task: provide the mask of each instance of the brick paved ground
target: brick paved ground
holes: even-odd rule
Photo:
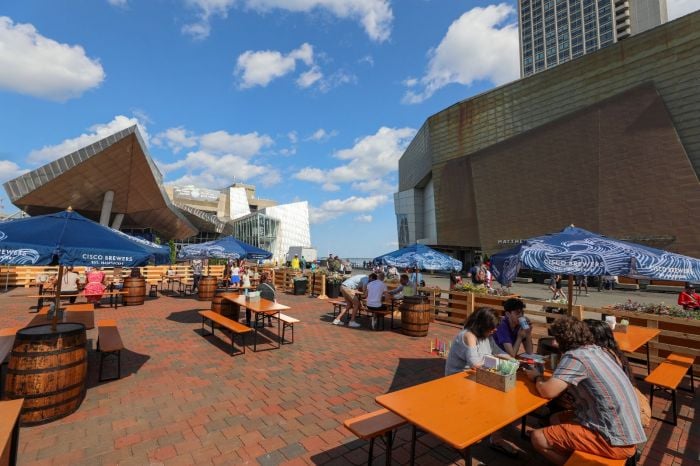
[[[91,350],[87,397],[77,412],[52,424],[20,430],[20,464],[144,465],[149,464],[366,464],[368,443],[356,439],[341,425],[344,419],[379,408],[374,401],[375,396],[442,376],[445,361],[429,354],[427,339],[410,338],[395,332],[376,332],[331,326],[328,303],[316,299],[285,295],[280,300],[293,308],[287,313],[302,320],[296,329],[296,342],[281,349],[229,357],[227,339],[200,336],[200,322],[196,313],[204,304],[191,298],[163,297],[148,300],[144,306],[97,309],[97,318],[115,317],[127,349],[122,355],[123,379],[99,384],[97,378],[98,356]],[[641,464],[696,465],[700,454],[700,423],[695,421],[699,401],[683,391],[679,393],[680,416],[678,428],[654,421]],[[16,296],[30,291],[21,289],[0,295],[0,327],[23,325],[32,317],[28,310],[33,301]],[[463,464],[455,453],[432,436],[420,436],[417,451],[419,465]],[[510,460],[480,444],[473,449],[475,460],[506,465],[543,463],[519,437],[515,427],[506,430],[508,436],[524,449],[521,460]],[[394,453],[395,464],[408,464],[410,429],[400,429]],[[431,323],[430,336],[448,340],[456,333],[456,327]],[[383,464],[382,449],[378,441],[376,464]],[[658,403],[653,408],[657,415],[671,403]],[[87,332],[94,349],[95,330]]]

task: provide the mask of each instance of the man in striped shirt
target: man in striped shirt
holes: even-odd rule
[[[568,389],[575,399],[575,411],[558,417],[554,425],[533,431],[531,437],[534,448],[554,464],[564,464],[574,450],[582,451],[613,459],[625,459],[635,455],[636,445],[647,440],[641,422],[637,398],[629,379],[615,360],[600,347],[594,345],[594,340],[587,325],[574,317],[565,316],[560,318],[552,325],[551,330],[563,354],[558,366],[549,380],[544,381],[537,371],[531,370],[526,371],[529,377],[534,380],[539,394],[547,399],[553,399]]]

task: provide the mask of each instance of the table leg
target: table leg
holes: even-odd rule
[[[415,465],[415,459],[416,437],[416,426],[412,425],[411,449],[410,461],[410,465],[413,466]]]
[[[526,420],[527,416],[525,414],[522,418],[521,423],[521,438],[526,439],[528,438],[526,434]]]
[[[282,344],[282,337],[281,326],[280,311],[277,312],[278,332],[278,349],[280,349]],[[263,323],[264,325],[264,321],[263,319]]]
[[[647,365],[647,375],[651,374],[650,373],[650,352],[649,343],[647,342],[645,346],[646,346]]]
[[[460,453],[465,462],[465,466],[471,466],[472,462],[471,446],[470,446],[460,451]]]
[[[257,341],[258,333],[258,312],[254,313],[254,352],[256,352]]]
[[[17,464],[18,453],[19,431],[20,431],[19,424],[19,418],[15,423],[13,427],[12,433],[12,437],[10,450],[9,465],[13,466]]]

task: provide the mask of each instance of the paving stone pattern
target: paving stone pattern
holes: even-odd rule
[[[283,294],[279,301],[292,307],[287,313],[302,320],[295,330],[295,343],[273,351],[253,352],[249,341],[247,354],[229,357],[229,340],[218,331],[216,337],[202,337],[198,310],[209,306],[190,297],[163,296],[149,299],[141,306],[97,309],[96,318],[115,318],[127,350],[122,352],[122,379],[98,383],[98,354],[90,350],[88,388],[85,400],[77,413],[47,425],[20,429],[20,465],[134,465],[221,464],[302,465],[306,464],[355,465],[367,463],[368,443],[357,439],[341,425],[343,420],[378,408],[374,400],[378,395],[440,377],[444,370],[444,360],[428,353],[428,339],[408,337],[393,331],[376,332],[368,329],[368,319],[361,320],[365,327],[356,329],[331,325],[330,305],[321,300]],[[698,403],[691,394],[679,392],[680,417],[677,429],[654,420],[641,464],[685,465],[696,464],[700,453],[700,423],[695,422]],[[0,295],[0,327],[23,325],[33,317],[28,310],[35,302],[17,295],[30,293],[25,288]],[[480,444],[473,449],[475,461],[507,465],[545,463],[518,435],[517,425],[505,429],[506,435],[524,449],[520,459],[511,460]],[[431,435],[421,435],[417,447],[417,465],[464,464],[455,452]],[[393,455],[395,464],[409,464],[410,429],[405,427],[398,432]],[[450,340],[459,329],[454,326],[432,323],[429,337]],[[657,415],[669,408],[668,399],[659,394],[653,410]],[[375,464],[384,464],[383,445],[377,441]],[[95,347],[96,329],[88,332],[91,348]],[[117,369],[109,361],[104,370]],[[649,389],[641,383],[643,393]]]

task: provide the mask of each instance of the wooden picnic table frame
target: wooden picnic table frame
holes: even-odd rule
[[[18,454],[19,426],[19,418],[24,401],[24,399],[15,399],[17,400],[0,401],[0,465],[16,466]]]
[[[613,332],[615,340],[620,348],[620,350],[626,353],[634,353],[640,348],[644,346],[646,349],[646,356],[647,374],[650,374],[650,355],[649,342],[660,334],[661,330],[657,328],[644,327],[633,325],[629,325],[626,333],[620,332]]]
[[[87,331],[95,328],[94,307],[92,304],[86,303],[82,304],[76,304],[68,305],[63,308],[63,323],[79,323],[84,325]],[[44,306],[39,311],[25,327],[49,324],[52,322],[48,317],[49,306]]]
[[[521,433],[524,433],[526,416],[549,401],[538,394],[534,383],[530,382],[524,374],[519,372],[515,388],[509,392],[502,392],[476,382],[474,370],[455,374],[401,390],[376,397],[376,403],[406,419],[412,426],[411,465],[415,464],[415,448],[417,428],[432,434],[460,452],[466,464],[471,464],[471,446],[496,431],[516,421],[521,418]]]
[[[247,300],[245,296],[235,293],[222,293],[222,298],[231,302],[239,307],[239,314],[241,307],[251,311],[254,315],[255,319],[253,323],[254,335],[254,340],[253,351],[257,353],[258,322],[260,321],[264,325],[265,316],[277,319],[277,346],[268,349],[268,350],[281,348],[282,344],[282,337],[280,311],[290,309],[289,307],[278,303],[261,298],[251,300]]]

